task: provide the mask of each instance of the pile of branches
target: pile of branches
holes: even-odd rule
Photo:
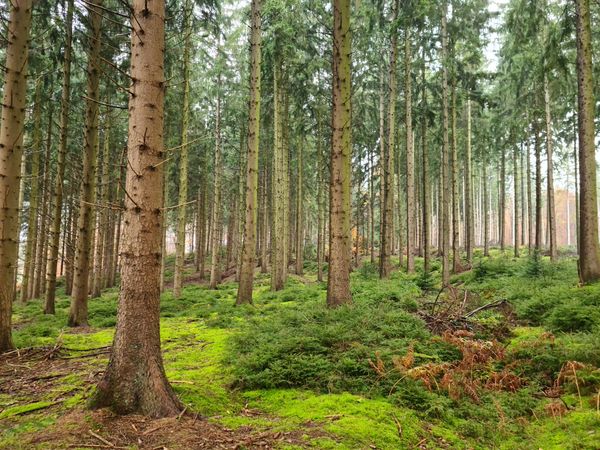
[[[508,301],[504,299],[499,300],[480,305],[481,299],[477,294],[456,286],[449,285],[441,288],[433,302],[423,302],[424,309],[419,311],[419,315],[426,323],[428,327],[433,333],[440,334],[449,331],[466,330],[475,331],[478,325],[473,319],[477,314],[490,309],[499,309],[508,317],[512,317],[512,307]]]

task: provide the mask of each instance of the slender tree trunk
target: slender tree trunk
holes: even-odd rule
[[[421,118],[421,138],[422,160],[422,200],[423,242],[424,272],[425,274],[429,273],[430,267],[430,228],[431,218],[429,208],[429,158],[427,142],[427,99],[426,82],[425,63],[423,59],[421,71],[421,90],[423,114]]]
[[[441,231],[442,251],[442,285],[446,287],[449,283],[449,262],[450,240],[450,193],[451,187],[450,178],[448,173],[449,167],[449,151],[450,153],[448,130],[449,126],[448,109],[448,44],[447,21],[447,10],[448,6],[445,0],[442,9],[442,21],[441,25],[442,43],[442,132],[443,136],[442,155],[441,199],[441,203],[442,209],[441,216],[442,227]]]
[[[296,247],[295,251],[296,255],[295,268],[296,275],[302,275],[304,262],[303,258],[304,248],[304,234],[303,211],[303,204],[304,200],[303,195],[303,152],[302,150],[304,143],[303,141],[298,148],[298,164],[297,171],[298,169],[296,195]]]
[[[73,327],[87,326],[88,315],[87,313],[88,283],[91,249],[93,233],[92,228],[93,211],[92,206],[95,202],[95,182],[96,156],[98,141],[98,117],[99,81],[100,71],[98,66],[101,46],[101,32],[102,14],[98,6],[102,6],[102,0],[91,0],[92,2],[88,8],[88,17],[90,25],[90,51],[88,56],[87,81],[87,93],[85,125],[82,182],[80,194],[80,203],[77,230],[72,299],[69,313],[68,324]]]
[[[41,103],[42,77],[36,80],[35,95],[35,102],[33,114],[33,119],[34,125],[31,164],[31,183],[30,187],[27,226],[27,236],[23,274],[21,289],[21,301],[25,302],[29,300],[32,268],[34,265],[34,253],[35,243],[39,238],[37,233],[39,196],[40,155],[42,144]]]
[[[483,233],[484,256],[489,257],[489,243],[490,239],[489,232],[489,211],[488,207],[489,197],[488,189],[487,168],[487,162],[484,155],[482,163],[482,170],[483,192],[482,211],[484,220]]]
[[[524,153],[523,143],[521,144],[520,159],[520,191],[521,213],[521,228],[520,226],[521,233],[520,237],[521,245],[524,246],[526,241],[526,216],[528,213],[528,206],[526,202],[524,171],[525,166],[524,163]]]
[[[506,184],[505,180],[506,174],[506,151],[503,146],[501,153],[501,165],[500,169],[499,190],[500,188],[499,197],[499,217],[498,217],[500,249],[503,253],[505,250],[505,240],[506,236],[505,229],[505,222],[506,200]]]
[[[221,131],[221,76],[219,75],[217,84],[218,88],[216,110],[215,135],[214,170],[213,191],[212,226],[211,260],[210,288],[215,289],[221,280],[220,260],[221,242],[221,180],[223,171],[222,166]]]
[[[553,147],[552,124],[550,101],[550,89],[546,74],[544,77],[544,96],[545,110],[546,132],[547,167],[547,185],[548,207],[548,217],[550,252],[551,261],[556,261],[558,254],[556,232],[556,222],[553,174]]]
[[[271,271],[271,289],[275,291],[283,289],[286,279],[286,250],[287,242],[285,238],[286,218],[285,198],[288,194],[285,189],[285,179],[287,170],[285,164],[281,111],[283,100],[283,92],[281,84],[282,79],[280,61],[279,57],[275,60],[273,79],[274,104],[273,109],[274,139],[272,193],[273,221],[271,237]]]
[[[4,200],[0,212],[0,353],[12,349],[11,324],[12,305],[15,289],[15,273],[18,266],[19,218],[19,193],[26,100],[28,54],[28,45],[32,11],[32,0],[12,0],[10,4],[10,16],[8,25],[4,85],[0,137],[0,197]]]
[[[514,194],[513,207],[514,215],[513,219],[514,223],[514,234],[513,238],[514,246],[514,254],[515,258],[519,257],[520,252],[519,231],[519,217],[520,207],[518,199],[519,199],[519,191],[518,168],[518,157],[517,155],[518,151],[518,147],[515,145],[513,149],[513,172]],[[522,147],[521,152],[522,154]]]
[[[179,166],[179,192],[177,214],[176,254],[173,289],[173,296],[178,299],[181,295],[181,291],[183,282],[183,273],[185,261],[185,246],[187,215],[188,179],[188,152],[189,107],[190,85],[190,63],[191,39],[191,23],[193,11],[189,0],[185,0],[184,13],[185,20],[183,32],[184,36],[183,69],[183,88],[182,111],[181,142]]]
[[[468,264],[472,266],[473,260],[474,230],[473,197],[473,189],[472,182],[473,178],[472,171],[472,144],[471,146],[472,130],[471,99],[469,94],[467,98],[466,112],[467,126],[465,166],[465,172],[464,176],[465,182],[465,242],[466,256]]]
[[[396,104],[397,82],[396,71],[397,55],[398,51],[397,46],[397,33],[392,32],[390,46],[388,105],[388,139],[382,164],[383,164],[383,196],[381,250],[380,255],[380,278],[388,278],[391,272],[392,268],[390,257],[393,251],[393,245],[394,223],[393,217],[394,213],[394,178],[395,166],[394,162],[395,142],[395,126]],[[393,1],[392,23],[396,23],[398,12],[398,0]]]
[[[416,224],[415,183],[415,168],[414,145],[412,123],[412,72],[411,68],[412,60],[411,41],[410,26],[405,31],[405,84],[404,88],[405,92],[405,115],[407,172],[406,176],[407,214],[407,273],[413,273],[415,269],[414,256],[415,252]]]
[[[581,283],[586,284],[591,283],[600,279],[600,249],[598,239],[598,213],[595,150],[595,132],[594,128],[595,106],[592,61],[592,48],[589,0],[576,0],[577,50],[578,98],[579,161],[579,175],[580,183],[579,206],[580,210],[578,239],[580,252],[579,259],[579,275]]]
[[[268,273],[268,242],[269,220],[269,210],[268,206],[269,202],[269,194],[268,196],[269,189],[268,184],[269,174],[268,165],[265,159],[265,168],[263,169],[262,180],[261,210],[261,234],[260,257],[260,261],[261,273]]]
[[[130,86],[134,94],[130,96],[129,111],[128,168],[127,172],[125,209],[122,281],[115,336],[108,367],[98,386],[92,404],[96,407],[110,406],[117,414],[139,413],[154,417],[178,415],[180,405],[166,379],[160,348],[159,316],[161,236],[163,148],[164,54],[164,1],[133,0],[132,9],[132,46],[131,77],[137,81]],[[146,167],[155,167],[150,172]]]
[[[379,162],[378,166],[380,179],[379,200],[379,252],[380,273],[381,271],[381,259],[384,255],[384,251],[383,247],[384,241],[383,237],[384,233],[385,187],[384,179],[385,173],[386,150],[385,137],[385,72],[382,63],[381,66],[380,72],[379,101]]]
[[[317,280],[321,282],[323,279],[323,271],[324,249],[325,234],[324,230],[325,224],[325,182],[324,177],[325,158],[323,152],[323,147],[322,143],[323,139],[321,116],[319,111],[317,109],[317,172],[317,205],[318,209],[317,240]]]
[[[533,214],[532,192],[531,179],[531,166],[530,143],[529,139],[526,144],[527,172],[527,211],[528,245],[528,254],[531,254],[532,249],[534,241]]]
[[[54,314],[54,309],[56,285],[56,274],[62,213],[62,203],[67,146],[70,103],[70,88],[71,66],[72,40],[73,0],[68,0],[65,24],[66,37],[63,66],[63,77],[61,103],[60,130],[60,136],[56,167],[55,186],[52,209],[52,218],[49,236],[50,243],[47,261],[46,280],[45,314]]]
[[[535,118],[534,127],[534,140],[535,162],[535,219],[536,223],[535,234],[535,251],[540,253],[542,246],[542,198],[541,165],[541,158],[540,141],[539,130],[537,122]]]
[[[333,47],[332,130],[330,168],[330,195],[329,270],[327,294],[327,306],[335,307],[352,302],[350,287],[351,251],[350,215],[351,210],[351,74],[350,0],[332,0],[333,12]]]
[[[452,194],[452,247],[453,273],[459,272],[460,266],[460,256],[459,229],[460,225],[459,208],[458,166],[456,114],[456,78],[453,76],[451,88],[451,123],[452,141],[451,145],[452,157],[451,178]]]
[[[580,239],[579,235],[580,231],[580,218],[579,179],[578,149],[578,131],[576,123],[574,126],[574,141],[573,146],[574,168],[575,199],[575,212],[576,222],[575,233],[577,249],[577,255],[580,255],[581,251],[580,246]]]

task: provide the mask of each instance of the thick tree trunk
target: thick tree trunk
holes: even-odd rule
[[[397,46],[397,34],[394,30],[391,35],[390,50],[390,58],[388,76],[389,81],[388,96],[388,111],[387,115],[388,127],[387,143],[382,161],[383,168],[382,175],[382,182],[383,186],[381,251],[380,252],[380,278],[389,278],[392,268],[390,257],[393,251],[394,217],[394,200],[395,196],[394,187],[394,181],[395,165],[394,160],[396,131],[395,128],[397,81],[396,72],[397,55],[398,51]],[[393,1],[392,23],[395,25],[398,13],[398,0]]]
[[[579,273],[580,279],[583,284],[591,283],[600,279],[600,249],[598,239],[598,216],[594,127],[595,107],[592,61],[591,34],[589,0],[576,0],[577,48],[578,109],[579,151],[580,207],[579,228],[578,239],[580,252],[579,259]]]
[[[12,349],[11,325],[12,305],[15,289],[15,275],[18,265],[19,219],[19,193],[26,100],[28,53],[28,44],[32,13],[32,0],[12,0],[10,4],[10,16],[8,26],[4,86],[0,135],[0,197],[3,201],[0,213],[0,353]]]
[[[132,9],[132,47],[131,76],[134,81],[130,88],[134,92],[129,101],[128,167],[127,172],[123,250],[121,255],[123,259],[122,278],[116,330],[108,368],[98,386],[92,404],[96,407],[109,407],[119,414],[138,413],[154,417],[177,415],[180,405],[166,379],[160,347],[159,317],[162,195],[163,146],[164,56],[164,1],[133,0]]]
[[[42,145],[41,102],[42,80],[41,77],[36,80],[35,97],[35,104],[33,114],[33,120],[34,124],[31,163],[31,183],[30,187],[27,226],[27,236],[23,274],[20,296],[21,301],[26,303],[30,298],[30,288],[32,268],[34,265],[34,252],[35,244],[39,237],[37,232],[38,218],[40,166],[40,154]]]
[[[405,29],[405,77],[404,81],[405,99],[405,116],[406,138],[406,157],[407,163],[406,185],[407,207],[406,211],[407,219],[407,239],[406,243],[407,259],[407,273],[413,273],[415,269],[414,256],[415,252],[416,228],[415,182],[415,168],[414,145],[412,123],[412,73],[411,66],[412,62],[411,39],[410,28]]]
[[[329,270],[327,294],[327,306],[335,307],[352,302],[350,287],[351,255],[351,233],[350,226],[351,204],[351,51],[350,20],[350,0],[333,0],[333,48],[332,129],[330,171],[330,195]]]
[[[173,296],[178,299],[181,295],[181,291],[183,283],[183,273],[185,261],[185,244],[186,234],[187,212],[188,180],[188,153],[189,155],[188,145],[190,80],[190,71],[191,31],[191,21],[193,14],[192,8],[190,4],[190,0],[186,0],[184,8],[184,14],[185,20],[183,32],[184,36],[183,69],[183,88],[182,111],[181,142],[179,165],[179,190],[177,214],[176,253],[173,288]]]
[[[92,206],[95,202],[95,184],[96,156],[98,141],[98,115],[99,83],[100,71],[98,66],[101,46],[101,30],[102,16],[100,8],[103,0],[92,0],[88,9],[88,15],[90,31],[90,49],[88,57],[87,77],[87,94],[85,124],[82,181],[80,196],[80,203],[77,230],[75,262],[74,267],[73,289],[68,321],[70,327],[87,326],[88,315],[87,311],[88,289],[90,261],[93,232],[92,226],[93,220],[93,211]]]
[[[549,237],[550,257],[552,261],[556,261],[558,254],[556,232],[555,196],[554,193],[553,158],[553,148],[552,121],[550,101],[550,90],[546,74],[544,77],[544,94],[545,112],[546,134],[547,168],[547,185],[548,217]]]
[[[254,272],[256,266],[258,190],[259,145],[261,90],[261,0],[252,0],[251,7],[250,60],[250,90],[247,137],[247,156],[245,184],[245,213],[243,243],[242,244],[239,283],[236,304],[252,303],[252,296]]]

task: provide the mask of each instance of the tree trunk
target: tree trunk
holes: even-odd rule
[[[10,5],[10,16],[8,26],[4,85],[0,137],[0,197],[4,200],[0,212],[0,353],[13,349],[11,333],[11,317],[15,286],[15,275],[18,265],[19,217],[19,193],[26,100],[28,51],[28,45],[32,11],[32,0],[11,0]]]
[[[318,109],[316,113],[317,117],[317,206],[318,210],[317,237],[317,280],[321,282],[323,279],[323,271],[324,249],[325,234],[324,230],[325,224],[325,182],[324,177],[325,158],[323,152],[323,147],[322,142],[323,138],[321,116]]]
[[[506,174],[506,151],[504,146],[501,151],[501,165],[500,169],[499,190],[499,215],[498,219],[499,231],[499,238],[500,250],[504,253],[505,247],[505,222],[506,200],[506,184],[505,180]]]
[[[447,17],[447,10],[448,6],[445,0],[442,9],[442,20],[441,24],[442,44],[442,132],[443,136],[442,155],[442,175],[441,179],[442,187],[441,191],[442,207],[441,219],[442,225],[441,235],[442,247],[442,286],[447,286],[449,283],[449,262],[450,240],[450,214],[449,210],[451,197],[450,192],[451,188],[450,179],[448,172],[449,168],[449,141],[448,130],[449,126],[448,109],[448,48]]]
[[[261,90],[261,4],[260,0],[252,0],[251,7],[250,61],[250,91],[247,136],[247,155],[245,188],[245,212],[244,229],[239,277],[239,285],[236,304],[252,303],[252,296],[254,276],[254,272],[256,265],[258,189],[259,146]]]
[[[383,189],[382,220],[382,229],[380,259],[380,278],[388,278],[391,272],[392,268],[390,257],[393,251],[393,245],[394,223],[393,217],[394,213],[394,180],[395,166],[394,162],[395,142],[395,124],[396,104],[397,82],[396,72],[397,52],[397,33],[392,31],[390,45],[389,80],[388,103],[388,137],[387,144],[382,162],[383,167],[382,176]],[[392,22],[395,26],[398,16],[398,0],[393,1]]]
[[[483,238],[484,252],[484,256],[489,257],[489,214],[488,203],[489,195],[488,190],[487,167],[487,162],[484,155],[482,163],[482,170],[483,192],[482,211],[484,222]]]
[[[514,201],[513,199],[514,207],[514,215],[513,219],[514,225],[514,234],[513,238],[514,246],[514,254],[515,258],[519,257],[519,211],[519,189],[517,153],[518,153],[518,148],[515,144],[513,151],[513,169]]]
[[[427,103],[426,80],[425,63],[423,59],[421,71],[421,90],[423,114],[421,120],[422,174],[422,202],[423,242],[424,274],[429,273],[430,267],[430,223],[431,219],[430,214],[429,207],[429,159],[427,141]]]
[[[468,95],[466,109],[467,128],[466,145],[465,168],[464,180],[465,178],[465,244],[466,256],[468,264],[472,266],[473,260],[474,230],[473,198],[472,173],[472,147],[471,142],[472,128],[471,105],[471,100],[470,95]]]
[[[52,218],[49,236],[49,252],[47,260],[46,283],[45,314],[54,314],[54,309],[56,285],[56,274],[62,213],[62,203],[67,146],[70,103],[70,88],[71,66],[72,42],[73,0],[68,0],[65,24],[66,37],[63,66],[63,78],[61,102],[60,136],[56,167],[55,186],[52,209]]]
[[[173,288],[173,294],[174,298],[180,298],[183,281],[183,273],[185,261],[185,248],[187,209],[188,183],[188,155],[189,153],[188,146],[189,112],[190,80],[190,52],[192,44],[191,41],[191,20],[193,15],[193,11],[189,0],[185,0],[184,12],[185,22],[183,27],[184,39],[183,64],[183,88],[182,111],[181,142],[179,166],[179,192],[177,214],[176,253]]]
[[[452,141],[451,146],[452,158],[451,175],[452,197],[452,250],[453,272],[458,274],[460,266],[460,257],[459,228],[460,224],[459,211],[459,201],[458,172],[457,133],[456,120],[456,80],[453,75],[451,90],[451,119]]]
[[[531,166],[530,143],[529,139],[526,144],[527,172],[527,211],[528,245],[528,254],[531,254],[532,249],[534,241],[533,214],[532,192],[531,179]]]
[[[222,166],[221,137],[221,77],[219,74],[217,86],[218,91],[217,96],[216,112],[215,133],[214,173],[213,190],[212,225],[211,259],[210,288],[215,289],[221,280],[220,260],[221,242],[221,181],[223,170]]]
[[[21,301],[26,303],[30,298],[30,287],[32,268],[34,265],[34,252],[35,244],[39,237],[37,231],[38,220],[39,190],[40,160],[40,154],[42,145],[41,102],[42,79],[41,77],[36,80],[35,97],[35,104],[33,114],[33,119],[34,125],[31,164],[31,183],[30,187],[27,226],[27,236],[23,274],[21,289]]]
[[[589,0],[576,0],[577,50],[578,100],[579,159],[579,178],[580,182],[579,205],[580,210],[578,239],[580,251],[579,260],[579,275],[581,283],[586,284],[591,283],[600,279],[600,251],[598,239],[598,216],[594,127],[595,107],[592,62],[591,32]]]
[[[92,2],[88,8],[88,15],[90,30],[90,51],[88,56],[87,79],[87,94],[85,124],[83,164],[79,214],[77,227],[76,250],[74,268],[73,289],[68,321],[70,327],[87,326],[88,315],[87,313],[88,283],[91,249],[93,233],[92,227],[93,211],[92,206],[95,202],[95,183],[96,156],[98,141],[98,117],[99,81],[100,71],[98,66],[101,46],[101,28],[102,16],[99,8],[102,4],[102,0],[91,0]]]
[[[350,287],[351,255],[351,233],[350,226],[351,204],[351,70],[350,1],[351,0],[333,0],[333,52],[332,125],[330,172],[330,195],[329,270],[327,294],[327,306],[335,307],[352,302]]]
[[[288,194],[285,189],[286,166],[285,165],[281,111],[283,100],[281,69],[279,56],[277,56],[274,67],[273,80],[274,104],[273,108],[274,136],[273,168],[272,191],[273,223],[271,237],[271,258],[272,264],[271,289],[275,291],[283,289],[286,279],[286,249],[285,231],[287,218],[285,214],[285,198]]]
[[[547,167],[547,186],[548,208],[549,243],[551,261],[556,261],[558,254],[556,232],[556,222],[553,174],[553,148],[552,125],[552,121],[550,105],[550,89],[546,74],[544,77],[544,95],[545,111],[546,133]]]
[[[304,234],[303,211],[303,204],[304,200],[303,195],[303,153],[302,149],[305,142],[301,142],[300,146],[298,146],[298,168],[297,166],[298,173],[297,177],[296,198],[296,247],[295,251],[296,255],[295,268],[295,273],[298,275],[303,275],[303,268],[304,262],[303,258],[304,248]]]
[[[133,93],[129,101],[128,167],[127,171],[123,249],[121,256],[123,260],[121,288],[116,330],[108,367],[97,389],[91,405],[97,407],[109,407],[119,414],[139,413],[153,417],[172,416],[178,413],[181,406],[168,383],[165,375],[160,347],[159,317],[162,195],[163,146],[164,58],[164,1],[133,0],[132,9],[132,46],[131,75],[134,82],[131,86]]]
[[[540,141],[539,130],[537,122],[535,118],[533,129],[534,129],[534,140],[535,162],[535,219],[536,223],[535,234],[535,251],[540,253],[542,246],[542,192],[541,183],[541,158]]]
[[[407,273],[413,273],[415,269],[414,256],[415,252],[416,226],[415,183],[415,166],[414,147],[412,123],[412,72],[411,68],[412,60],[410,27],[405,30],[405,84],[404,88],[405,92],[405,115],[407,172],[406,176],[407,214],[407,239],[406,243],[407,253]]]

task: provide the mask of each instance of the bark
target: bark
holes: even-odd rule
[[[393,251],[394,216],[394,176],[395,168],[394,159],[396,130],[395,129],[396,102],[397,84],[396,70],[397,56],[398,51],[397,46],[397,33],[392,32],[390,46],[390,57],[388,77],[389,78],[388,99],[388,111],[387,115],[388,127],[388,137],[382,162],[383,166],[382,177],[383,188],[382,225],[382,229],[380,259],[380,278],[389,278],[392,268],[390,257]],[[392,21],[395,25],[398,15],[398,0],[393,1]]]
[[[215,135],[214,170],[213,191],[212,224],[211,260],[210,288],[215,289],[221,280],[220,260],[222,223],[221,222],[221,180],[223,171],[222,164],[221,133],[221,76],[219,75],[217,84],[218,88],[216,110]]]
[[[451,191],[450,178],[448,173],[449,165],[449,141],[448,130],[449,126],[448,109],[448,45],[447,22],[447,10],[448,6],[445,0],[442,9],[441,33],[442,35],[442,132],[443,136],[442,155],[441,199],[441,218],[442,226],[441,230],[442,252],[442,285],[446,287],[449,283],[449,262],[450,240],[450,214],[449,210],[450,204],[450,189]]]
[[[154,417],[177,415],[181,406],[166,379],[160,348],[159,320],[162,198],[163,145],[164,57],[164,1],[134,0],[132,6],[132,45],[131,76],[133,81],[130,89],[134,92],[129,101],[129,119],[128,160],[122,256],[123,260],[121,288],[115,336],[108,367],[91,402],[94,407],[109,407],[119,414],[139,413]]]
[[[182,110],[181,143],[179,165],[179,190],[177,214],[176,251],[173,290],[173,294],[174,298],[180,298],[183,281],[183,272],[185,261],[185,246],[186,232],[188,185],[188,162],[189,158],[188,139],[189,120],[190,74],[191,28],[191,20],[193,15],[193,11],[189,0],[185,0],[184,12],[185,22],[183,27],[184,39],[183,66],[183,89]]]
[[[506,184],[505,180],[506,174],[506,151],[503,146],[501,153],[501,165],[500,169],[499,190],[499,211],[498,218],[499,234],[499,238],[500,250],[504,253],[505,247],[505,222],[506,200]]]
[[[285,189],[285,179],[287,170],[285,164],[282,128],[281,110],[283,101],[283,95],[281,83],[281,70],[279,56],[275,62],[273,78],[274,106],[274,114],[273,118],[274,126],[273,178],[272,183],[272,196],[273,218],[271,238],[271,289],[275,291],[283,289],[286,281],[286,250],[287,242],[285,238],[286,219],[285,208],[285,198],[288,194]]]
[[[519,258],[519,248],[520,244],[519,239],[519,214],[520,210],[519,199],[519,190],[518,167],[518,147],[515,145],[513,149],[513,170],[514,202],[514,218],[513,216],[514,230],[513,242],[514,248],[514,256]]]
[[[406,178],[407,212],[407,239],[406,243],[407,253],[407,273],[413,273],[415,269],[414,256],[415,252],[416,226],[415,184],[415,166],[414,147],[412,123],[412,73],[411,68],[412,60],[410,28],[407,27],[405,34],[405,84],[404,88],[405,92],[405,116],[406,138],[406,149],[407,171]]]
[[[576,31],[577,53],[578,99],[579,162],[579,227],[578,240],[580,252],[579,259],[579,275],[581,283],[586,284],[591,283],[600,279],[600,249],[598,241],[598,214],[596,172],[595,149],[595,132],[594,128],[595,106],[592,64],[591,30],[589,0],[576,0]]]
[[[528,240],[528,254],[531,254],[532,249],[534,241],[533,214],[532,192],[531,179],[531,166],[530,143],[529,139],[526,144],[527,172],[527,218]]]
[[[252,303],[252,295],[254,275],[256,264],[256,241],[258,198],[258,174],[261,89],[261,0],[252,0],[251,11],[250,58],[250,91],[247,138],[246,189],[244,232],[241,255],[240,278],[236,304]]]
[[[487,168],[487,162],[484,156],[482,164],[483,197],[482,206],[483,206],[482,210],[484,222],[483,228],[483,234],[484,256],[489,256],[489,239],[490,241],[489,232],[489,211],[488,207],[489,195],[488,189]]]
[[[34,129],[33,134],[31,165],[31,183],[30,187],[27,226],[27,236],[23,274],[21,289],[21,301],[26,303],[30,298],[30,288],[32,269],[34,266],[34,251],[36,242],[39,238],[37,231],[38,221],[39,190],[40,168],[40,155],[42,144],[41,103],[42,79],[41,77],[36,81],[35,96],[35,104],[33,114]]]
[[[302,275],[304,262],[303,256],[304,252],[304,234],[303,211],[303,204],[304,200],[303,195],[303,148],[304,142],[302,142],[298,148],[298,164],[297,168],[298,172],[297,176],[296,199],[296,246],[295,251],[296,255],[295,268],[295,273],[298,275]],[[358,229],[357,231],[357,238],[358,236]]]
[[[261,273],[268,273],[268,244],[269,222],[269,198],[268,191],[269,193],[268,183],[270,170],[266,167],[263,169],[262,180],[261,209],[261,234],[260,257],[260,261]]]
[[[317,205],[318,209],[317,238],[317,281],[323,281],[323,271],[324,249],[325,234],[324,230],[325,224],[325,181],[324,170],[325,162],[323,152],[322,137],[323,139],[321,117],[319,111],[317,111],[317,172]]]
[[[465,168],[465,187],[465,242],[466,258],[469,265],[472,265],[473,261],[474,231],[473,197],[472,174],[472,144],[471,142],[472,134],[471,99],[468,95],[466,107],[467,125]]]
[[[535,162],[535,220],[536,224],[535,233],[535,251],[540,253],[542,246],[542,198],[541,165],[541,157],[540,142],[539,129],[537,123],[537,119],[535,119],[534,126],[534,140]]]
[[[335,307],[352,302],[350,287],[351,255],[351,233],[350,226],[351,202],[351,74],[350,0],[333,0],[333,55],[332,120],[332,128],[330,170],[330,194],[329,271],[327,293],[327,306]]]
[[[95,201],[95,185],[96,155],[98,144],[98,116],[99,82],[100,70],[98,66],[101,46],[101,33],[102,15],[99,7],[102,6],[102,0],[92,0],[88,9],[90,47],[88,56],[87,79],[87,94],[85,122],[83,163],[79,213],[77,227],[76,250],[74,268],[73,289],[68,321],[70,327],[87,326],[88,315],[87,308],[89,273],[93,231],[92,227],[93,219],[93,205]]]
[[[73,0],[68,0],[65,23],[65,30],[66,34],[63,67],[63,76],[61,102],[60,129],[60,134],[56,168],[55,185],[52,208],[52,218],[49,236],[50,243],[47,261],[46,280],[45,313],[54,315],[54,307],[56,291],[56,276],[62,209],[63,189],[67,147],[70,104],[71,63],[72,43]]]
[[[423,116],[421,119],[421,139],[422,161],[422,201],[423,243],[424,273],[428,273],[430,269],[430,228],[431,218],[429,208],[429,197],[430,193],[429,188],[429,159],[427,141],[427,100],[425,66],[424,59],[421,72],[421,89]]]
[[[547,76],[545,74],[544,79],[544,96],[545,112],[546,134],[547,168],[547,176],[548,218],[550,257],[552,262],[556,261],[558,254],[557,248],[556,227],[556,222],[553,174],[553,148],[552,121],[550,101],[551,97]]]
[[[32,11],[32,0],[12,0],[10,4],[10,14],[8,26],[4,84],[0,134],[0,197],[3,201],[0,211],[0,353],[12,349],[11,324],[12,304],[15,291],[15,275],[18,265],[19,219],[19,194],[26,100],[28,52],[28,45]]]
[[[459,228],[460,224],[459,207],[458,165],[456,114],[456,80],[453,76],[451,91],[451,119],[452,141],[451,145],[452,159],[451,175],[452,197],[452,250],[453,272],[458,273],[460,266],[460,257]]]

